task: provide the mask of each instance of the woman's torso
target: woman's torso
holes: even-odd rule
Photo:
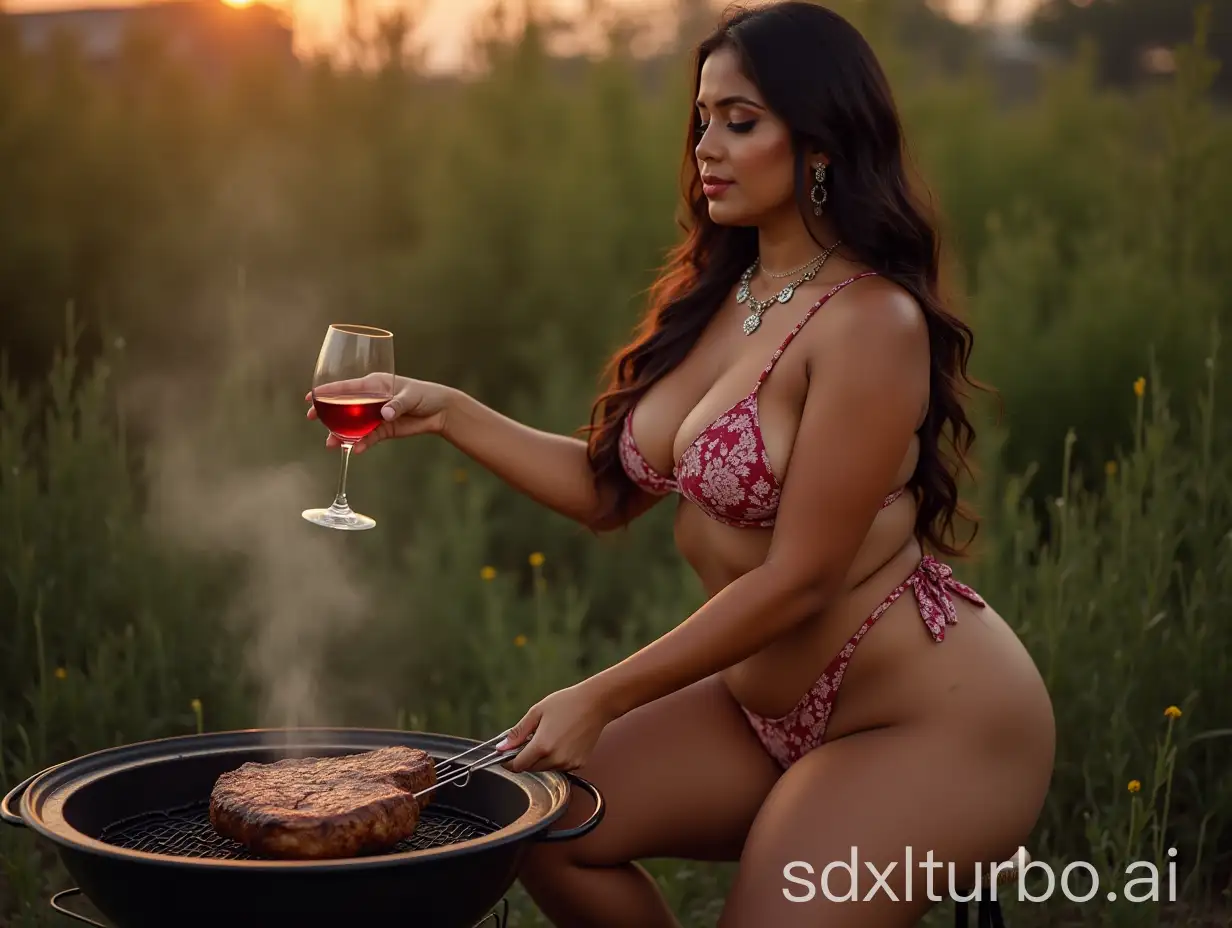
[[[736,699],[748,709],[770,718],[788,713],[878,603],[914,571],[923,552],[915,536],[917,503],[910,493],[904,493],[877,514],[847,573],[842,592],[825,609],[722,674]],[[644,395],[636,410],[636,442],[647,463],[663,475],[707,425],[750,391],[767,362],[814,302],[839,281],[830,277],[798,292],[790,303],[772,306],[753,336],[744,336],[740,325],[748,312],[729,295],[687,358]],[[844,704],[858,703],[851,711],[835,712],[829,737],[897,721],[926,704],[930,692],[956,683],[927,671],[913,673],[912,655],[924,647],[926,638],[920,618],[901,622],[902,608],[887,612],[876,635],[869,635],[859,647],[859,668],[854,660],[844,683]],[[774,527],[754,528],[726,525],[686,499],[680,499],[675,517],[675,542],[711,596],[765,561]],[[808,384],[805,347],[797,336],[758,391],[758,419],[772,472],[781,481],[786,480]],[[968,651],[990,643],[1006,655],[1006,672],[1032,674],[1015,637],[994,613],[985,634],[948,650]],[[885,488],[887,494],[908,483],[916,468],[920,440],[915,434],[898,468],[894,485]]]

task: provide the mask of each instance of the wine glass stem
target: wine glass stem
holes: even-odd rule
[[[332,508],[339,511],[349,511],[349,506],[346,493],[346,482],[349,464],[353,443],[346,442],[342,443],[342,460],[336,497]]]

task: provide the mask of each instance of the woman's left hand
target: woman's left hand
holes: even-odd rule
[[[509,735],[495,747],[499,750],[505,750],[527,742],[518,754],[504,765],[512,772],[578,769],[587,761],[603,729],[614,717],[602,696],[601,687],[591,678],[572,686],[555,692],[536,703],[510,731]]]

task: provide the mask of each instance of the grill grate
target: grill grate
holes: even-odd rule
[[[99,836],[99,840],[119,848],[155,854],[203,859],[240,860],[261,859],[238,843],[217,834],[209,821],[209,805],[207,801],[171,810],[147,813],[112,824]],[[501,827],[486,818],[434,802],[424,810],[415,833],[394,847],[391,853],[430,849],[488,835]]]

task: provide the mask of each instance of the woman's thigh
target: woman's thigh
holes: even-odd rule
[[[1027,840],[1042,809],[1052,770],[1051,755],[1000,757],[978,750],[962,732],[933,725],[889,727],[862,732],[822,745],[791,766],[768,797],[751,830],[719,928],[804,928],[904,928],[915,925],[940,896],[949,899],[951,874],[960,894],[975,882],[975,862],[982,862],[982,879],[988,878],[991,862],[1008,861]],[[931,854],[938,867],[920,866]],[[832,861],[827,880],[822,882],[824,870]],[[855,861],[854,893],[851,868]]]
[[[566,862],[587,866],[609,866],[647,857],[675,857],[700,860],[737,861],[749,828],[782,771],[758,742],[740,709],[721,679],[713,676],[625,714],[604,729],[588,762],[575,772],[598,787],[608,808],[603,820],[592,832],[578,839],[534,846],[527,860],[527,875],[532,875],[539,865]],[[571,827],[585,819],[594,807],[587,794],[574,790],[569,808],[553,828]]]

